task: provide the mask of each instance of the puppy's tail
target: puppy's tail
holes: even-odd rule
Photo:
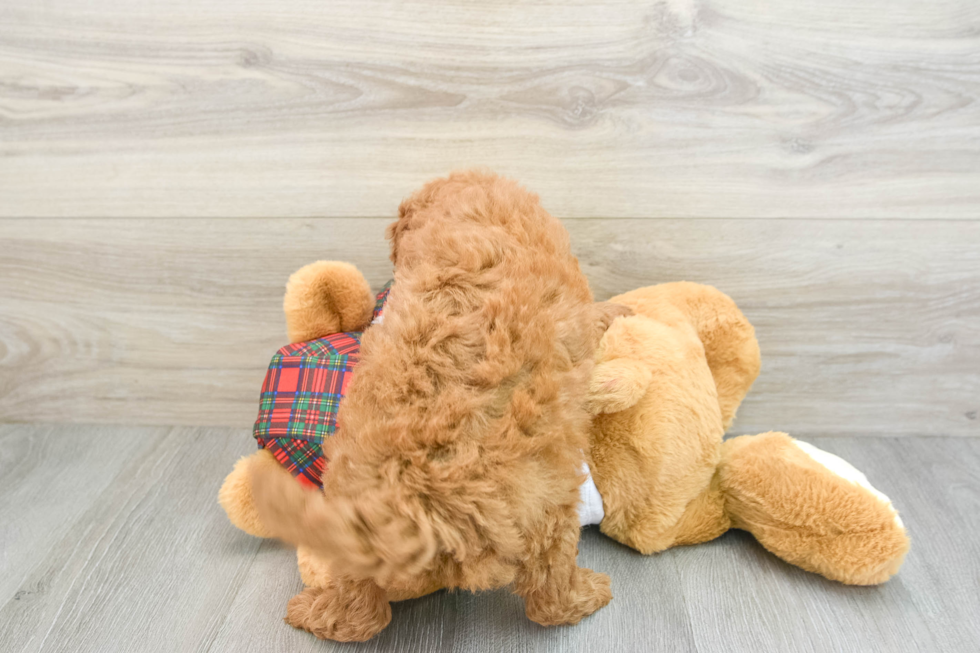
[[[394,579],[414,577],[426,568],[436,554],[436,538],[430,517],[417,498],[400,496],[397,488],[376,489],[355,498],[325,496],[321,491],[306,489],[287,475],[269,473],[266,468],[254,468],[251,481],[255,506],[262,521],[276,537],[298,545],[309,547],[329,562],[334,572],[372,578],[384,586]]]

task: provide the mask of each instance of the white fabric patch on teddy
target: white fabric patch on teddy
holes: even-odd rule
[[[372,319],[371,324],[370,322],[371,325],[382,324],[384,320],[384,313],[380,314],[376,317]]]
[[[871,492],[879,499],[887,504],[894,514],[895,523],[900,527],[904,528],[903,522],[887,496],[872,486],[864,474],[839,457],[819,449],[811,444],[793,439],[794,444],[812,459],[823,466],[836,475],[860,486]]]
[[[600,524],[604,516],[604,510],[601,496],[595,484],[590,472],[587,462],[583,462],[583,466],[582,470],[587,476],[586,480],[580,485],[580,502],[578,506],[581,527]]]

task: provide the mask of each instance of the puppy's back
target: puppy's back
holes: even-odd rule
[[[460,437],[476,437],[483,441],[493,428],[516,390],[526,390],[541,404],[557,398],[550,388],[575,383],[565,376],[593,355],[588,308],[592,303],[592,294],[570,249],[568,235],[561,223],[542,208],[537,197],[511,180],[472,170],[431,182],[401,205],[398,220],[387,230],[398,269],[383,328],[367,333],[362,352],[363,365],[350,394],[381,403],[371,413],[415,412],[414,432],[427,444],[432,443],[420,426],[428,419],[434,420],[431,439],[445,441],[445,422],[477,412],[486,424],[472,424],[456,433]],[[359,411],[359,404],[350,402],[350,409]]]
[[[378,579],[401,571],[424,568],[437,555],[444,584],[474,588],[506,585],[525,546],[525,536],[552,510],[574,506],[588,422],[584,401],[595,338],[589,287],[570,251],[566,230],[539,205],[537,197],[510,180],[470,171],[432,182],[401,205],[399,219],[388,230],[396,273],[383,324],[368,330],[362,340],[361,360],[340,410],[338,434],[323,448],[330,462],[322,500],[334,504],[315,511],[305,507],[299,513],[322,515],[315,546],[323,553]]]

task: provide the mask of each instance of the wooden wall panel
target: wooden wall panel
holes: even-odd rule
[[[369,219],[116,219],[0,220],[0,421],[247,425],[256,417],[258,391],[269,356],[285,341],[280,299],[289,272],[319,257],[354,261],[377,288],[391,274],[383,232],[389,218]],[[763,354],[763,372],[736,421],[735,431],[787,430],[795,434],[980,435],[980,223],[971,221],[681,220],[575,219],[566,221],[581,262],[600,299],[643,285],[683,279],[716,285],[736,299],[757,328]]]
[[[980,4],[972,0],[828,0],[692,0],[487,3],[483,0],[398,3],[383,1],[168,0],[153,2],[7,0],[0,7],[0,215],[14,217],[367,217],[387,214],[410,189],[454,167],[486,165],[517,177],[542,194],[549,208],[562,217],[977,218],[980,204]]]
[[[250,423],[265,363],[284,337],[279,302],[289,272],[314,258],[352,259],[378,285],[389,275],[382,227],[400,199],[422,182],[455,167],[485,165],[523,180],[567,225],[599,297],[644,284],[685,278],[717,285],[734,296],[757,326],[764,351],[764,373],[743,408],[737,429],[856,434],[978,434],[980,383],[980,4],[970,0],[825,0],[700,0],[525,2],[516,3],[265,0],[166,0],[144,3],[9,0],[0,9],[0,420],[239,425]]]

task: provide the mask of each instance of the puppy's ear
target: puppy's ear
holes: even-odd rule
[[[430,182],[409,197],[402,201],[399,207],[398,219],[387,227],[385,235],[391,244],[390,260],[397,267],[399,263],[402,241],[407,233],[419,228],[422,221],[422,213],[433,203],[436,192],[449,181],[445,179],[439,179]]]
[[[590,384],[588,403],[590,409],[593,414],[620,412],[633,406],[644,396],[652,379],[652,373],[648,367],[636,361],[624,358],[618,358],[600,363],[594,368]]]

